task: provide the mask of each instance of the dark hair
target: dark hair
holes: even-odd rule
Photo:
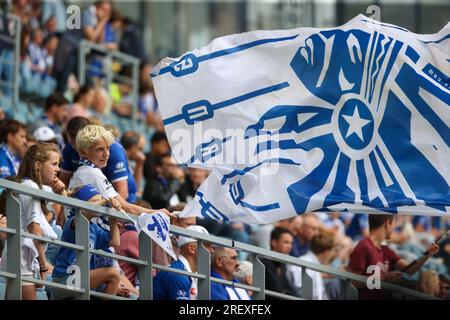
[[[162,162],[163,158],[170,157],[171,157],[171,154],[170,153],[166,153],[161,155],[157,157],[156,156],[155,163],[155,167],[158,166],[162,166]]]
[[[154,145],[152,144],[158,143],[162,141],[168,141],[167,138],[166,134],[163,132],[155,132],[151,139],[151,144]]]
[[[16,120],[12,119],[8,120],[1,126],[0,131],[0,142],[3,143],[7,143],[7,138],[10,133],[14,134],[14,135],[22,129],[26,130],[26,125]]]
[[[94,89],[95,88],[89,85],[85,85],[81,87],[78,92],[75,96],[73,100],[75,103],[77,102],[90,91]]]
[[[289,230],[283,227],[276,227],[272,230],[271,235],[271,241],[274,240],[279,240],[283,234],[289,234],[292,236],[293,236],[292,232]]]
[[[90,120],[84,117],[78,116],[73,118],[68,122],[66,129],[66,132],[68,136],[69,137],[73,140],[75,140],[77,135],[78,131],[82,129],[86,126],[90,124]]]
[[[333,248],[335,244],[334,245],[334,240],[332,235],[327,233],[322,233],[315,236],[311,239],[310,246],[312,252],[317,255],[322,253]]]
[[[137,132],[133,131],[127,131],[125,132],[124,132],[121,138],[120,142],[124,148],[126,151],[134,146],[139,144],[140,136]]]
[[[45,112],[49,111],[52,106],[54,105],[58,106],[58,107],[63,105],[68,104],[68,100],[60,93],[58,92],[54,92],[47,98],[44,106],[44,110]]]
[[[387,221],[392,220],[394,219],[394,215],[388,214],[370,214],[369,217],[369,228],[370,230],[374,230],[379,228]]]

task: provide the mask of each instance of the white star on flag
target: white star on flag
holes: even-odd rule
[[[345,138],[348,138],[351,134],[356,133],[360,140],[364,142],[362,130],[362,128],[371,122],[371,120],[368,120],[360,117],[359,113],[358,108],[356,105],[352,116],[347,115],[343,115],[344,120],[349,124],[349,127]]]

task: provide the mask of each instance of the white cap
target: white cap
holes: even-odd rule
[[[44,126],[39,128],[34,131],[33,135],[36,140],[40,142],[46,142],[52,140],[56,138],[56,136],[54,132],[51,128],[47,126]]]
[[[178,246],[178,247],[182,247],[183,245],[197,241],[197,239],[187,237],[183,236],[179,236],[177,240]],[[186,228],[187,229],[193,231],[202,233],[206,234],[210,234],[209,233],[204,227],[197,225],[192,225]]]

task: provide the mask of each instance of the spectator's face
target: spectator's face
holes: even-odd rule
[[[101,169],[105,167],[106,167],[108,159],[109,159],[110,151],[110,147],[104,139],[99,139],[93,144],[88,148],[81,150],[80,154],[85,158],[92,162],[96,166]]]
[[[86,106],[91,106],[93,102],[95,93],[94,90],[89,90],[83,98],[83,104]]]
[[[168,142],[165,140],[164,140],[157,143],[153,143],[152,146],[152,153],[156,156],[163,155],[161,154],[166,154],[170,151],[170,147]]]
[[[16,134],[12,134],[12,133],[8,134],[8,145],[13,149],[12,151],[19,154],[25,154],[27,147],[26,130],[24,129],[19,129],[19,130]]]
[[[98,90],[97,90],[94,95],[93,99],[92,104],[93,109],[98,113],[102,114],[105,112],[106,106],[106,100],[103,94]]]
[[[55,16],[51,16],[47,21],[45,26],[48,31],[50,34],[55,32],[57,27],[57,21]]]
[[[443,299],[448,299],[450,288],[449,289],[449,284],[442,281],[440,281],[439,284],[439,297]]]
[[[292,248],[292,246],[293,238],[291,234],[287,233],[283,233],[278,240],[274,238],[271,242],[272,250],[283,254],[289,254]]]
[[[238,255],[236,250],[229,248],[225,248],[224,253],[220,256],[215,259],[217,259],[216,261],[217,267],[221,272],[224,276],[225,280],[232,280],[234,276],[234,272],[238,269],[239,266]]]
[[[36,162],[36,166],[40,166],[41,172],[42,183],[47,185],[51,185],[58,174],[60,170],[59,168],[59,164],[60,156],[58,153],[54,152],[50,152],[48,160],[42,163],[38,162]]]
[[[66,104],[59,106],[55,106],[54,109],[55,110],[54,113],[57,124],[62,124],[65,120],[66,118],[68,105]]]
[[[316,218],[309,216],[308,216],[304,218],[304,219],[301,230],[301,235],[303,239],[304,240],[309,241],[315,236],[319,234],[319,222]]]
[[[196,168],[189,168],[188,170],[188,174],[191,180],[194,185],[201,185],[208,175],[208,171]]]
[[[165,157],[162,159],[161,170],[161,174],[164,178],[169,179],[174,179],[176,175],[176,171],[178,168],[178,166],[174,159],[171,157]]]
[[[97,18],[100,20],[109,15],[110,15],[111,11],[111,4],[108,2],[106,2],[101,5],[102,6],[97,7]]]

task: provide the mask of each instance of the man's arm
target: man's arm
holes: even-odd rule
[[[123,199],[128,199],[129,194],[128,187],[128,179],[123,179],[118,181],[112,182],[112,183],[115,190]]]
[[[411,266],[407,266],[409,265],[407,261],[403,259],[400,259],[395,265],[396,269],[406,273],[411,276],[415,274],[423,265],[427,260],[435,254],[439,252],[439,245],[435,243],[433,243],[427,251],[427,254],[422,256],[415,261]],[[408,268],[405,270],[406,266]]]

